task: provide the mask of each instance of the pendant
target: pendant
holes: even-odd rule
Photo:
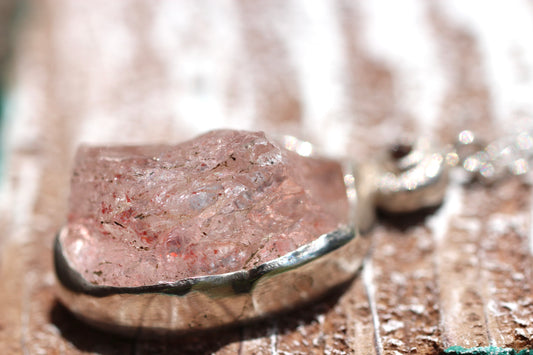
[[[58,297],[77,317],[104,330],[130,335],[211,329],[276,314],[313,300],[356,276],[370,247],[369,231],[374,221],[375,208],[381,208],[393,212],[406,212],[441,203],[447,183],[445,156],[421,141],[413,147],[400,147],[370,161],[356,164],[347,159],[338,161],[320,157],[311,144],[286,135],[275,141],[261,132],[221,130],[207,133],[190,141],[172,146],[106,147],[82,147],[78,152],[71,186],[70,209],[67,222],[55,239],[54,260],[58,284]]]

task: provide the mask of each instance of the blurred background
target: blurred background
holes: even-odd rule
[[[422,2],[412,0],[392,3],[385,1],[286,2],[206,1],[160,1],[157,5],[142,1],[109,2],[2,0],[1,45],[6,108],[4,114],[10,147],[46,145],[46,140],[61,140],[64,153],[71,152],[80,142],[103,143],[146,143],[152,141],[174,142],[213,128],[226,127],[296,133],[324,145],[332,154],[345,154],[367,149],[368,145],[384,145],[404,134],[442,136],[444,129],[452,131],[474,125],[479,120],[498,125],[531,112],[531,20],[531,2],[515,1],[507,3],[472,1]],[[13,59],[7,68],[8,57]]]
[[[91,1],[73,0],[0,0],[0,122],[2,151],[0,193],[0,303],[5,325],[0,320],[0,342],[17,352],[23,342],[30,353],[45,353],[51,349],[100,351],[88,345],[71,345],[58,335],[66,330],[48,319],[54,300],[50,245],[55,232],[65,220],[71,162],[78,144],[142,144],[180,141],[214,128],[232,128],[294,134],[320,145],[327,154],[365,159],[388,145],[407,137],[428,136],[436,142],[451,142],[460,130],[472,129],[487,140],[515,130],[530,129],[533,110],[533,2],[524,0],[498,1],[467,0],[405,1],[292,0],[255,1],[225,0]],[[435,340],[420,340],[420,346],[440,348],[460,343],[475,345],[490,344],[489,337],[471,342],[467,330],[452,332],[441,329],[436,304],[433,315],[418,314],[411,325],[433,324]],[[392,281],[381,278],[380,270],[403,267],[400,261],[388,263],[376,257],[374,270],[377,291]],[[408,349],[409,345],[387,345],[386,336],[406,342],[410,334],[394,327],[384,332],[383,349]],[[522,307],[528,315],[523,346],[531,339],[531,305]],[[448,217],[460,209],[456,206],[445,210],[440,226],[445,229],[450,224]],[[528,224],[530,200],[509,211],[523,213]],[[421,257],[429,271],[434,265],[432,248]],[[485,222],[478,207],[471,207],[469,217]],[[435,245],[430,227],[423,226],[430,246]],[[515,344],[516,334],[496,345]],[[418,295],[424,304],[434,296]],[[412,274],[399,272],[405,281]],[[351,295],[362,304],[357,292]],[[470,250],[454,244],[451,248]],[[328,316],[325,324],[335,324]],[[468,257],[477,258],[475,250]]]

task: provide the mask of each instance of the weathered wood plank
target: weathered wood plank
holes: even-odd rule
[[[403,353],[416,352],[421,353],[433,353],[441,350],[439,323],[438,296],[433,258],[434,245],[432,235],[423,227],[419,226],[402,231],[392,229],[376,231],[377,244],[373,257],[374,281],[376,285],[376,300],[379,323],[380,336],[383,347],[385,353],[396,351]]]
[[[531,192],[524,183],[514,180],[490,186],[455,184],[441,208],[401,219],[388,216],[372,232],[375,243],[366,271],[351,283],[311,305],[278,317],[202,336],[126,340],[96,331],[73,318],[55,299],[51,257],[51,240],[65,218],[71,160],[78,143],[133,143],[174,142],[208,129],[224,126],[301,134],[323,144],[327,153],[366,157],[399,137],[422,134],[449,142],[460,129],[471,128],[489,139],[500,134],[507,118],[531,113],[524,92],[533,87],[528,73],[533,70],[529,41],[520,41],[522,31],[533,26],[532,6],[516,2],[501,8],[492,3],[486,10],[514,16],[502,19],[506,24],[515,21],[519,29],[501,34],[503,40],[492,43],[489,22],[469,12],[477,8],[451,2],[409,2],[397,7],[380,2],[338,1],[252,3],[236,1],[161,1],[156,4],[138,0],[127,3],[64,1],[30,1],[13,68],[8,125],[6,175],[0,190],[0,348],[11,353],[82,354],[207,353],[230,354],[359,354],[436,353],[451,345],[531,348],[533,301],[531,294]],[[513,57],[504,53],[514,45],[518,53]]]
[[[518,349],[530,348],[533,328],[533,304],[531,284],[533,280],[531,276],[532,264],[529,235],[531,220],[531,195],[530,188],[526,187],[514,180],[494,188],[486,199],[488,208],[487,215],[480,231],[482,238],[480,245],[481,275],[484,285],[483,291],[485,296],[487,324],[489,336],[493,345]]]
[[[467,203],[463,210],[454,212],[460,215],[464,211],[471,217],[453,217],[450,221],[439,244],[437,258],[440,299],[440,306],[443,340],[445,346],[457,345],[465,347],[486,346],[490,343],[485,320],[485,307],[481,289],[478,249],[480,234],[472,230],[479,227],[479,220],[468,214],[470,207],[469,201],[473,201],[476,197],[476,191],[466,190],[462,199]]]

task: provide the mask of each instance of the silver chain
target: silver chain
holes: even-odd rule
[[[477,138],[473,132],[469,130],[464,130],[458,134],[457,141],[446,155],[446,160],[449,165],[454,166],[460,165],[464,170],[477,176],[482,180],[492,182],[506,177],[510,175],[524,175],[529,171],[533,156],[533,137],[532,132],[524,131],[514,134],[505,135],[487,144],[485,144]]]

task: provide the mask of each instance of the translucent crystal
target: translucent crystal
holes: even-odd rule
[[[338,163],[330,160],[304,157],[283,148],[270,140],[262,133],[221,130],[208,133],[190,141],[176,145],[124,147],[81,147],[77,155],[72,182],[68,223],[61,237],[67,260],[91,283],[116,286],[137,286],[176,281],[183,278],[224,273],[253,267],[283,255],[346,223],[348,205],[342,170]]]

